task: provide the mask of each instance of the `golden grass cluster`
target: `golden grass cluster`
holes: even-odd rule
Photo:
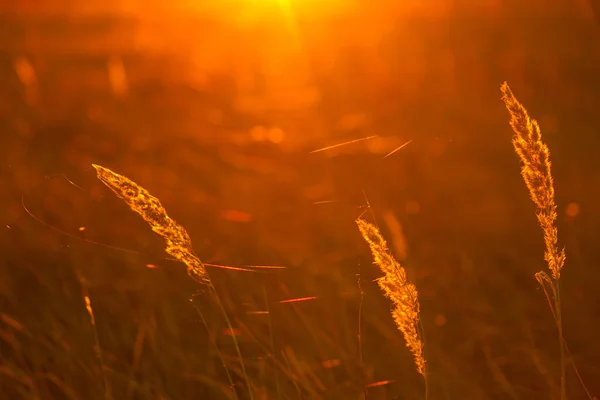
[[[378,284],[385,294],[394,304],[392,314],[398,328],[403,334],[405,341],[413,356],[417,371],[426,378],[426,365],[423,350],[423,343],[418,332],[420,308],[416,286],[408,281],[405,270],[399,262],[392,255],[385,240],[377,227],[360,217],[356,222],[363,237],[370,247],[375,263],[385,275],[378,279]]]
[[[565,398],[564,359],[562,344],[562,325],[560,315],[560,301],[558,283],[565,260],[565,249],[559,249],[556,223],[557,215],[549,149],[543,141],[538,123],[528,115],[527,111],[515,97],[506,82],[501,87],[504,102],[511,116],[510,124],[515,134],[512,140],[515,150],[521,161],[521,173],[532,199],[536,206],[536,215],[543,232],[545,243],[545,259],[551,272],[553,282],[545,272],[536,273],[537,278],[551,283],[555,301],[554,309],[561,342],[561,398]],[[407,279],[406,270],[391,253],[385,240],[377,227],[362,218],[358,218],[356,222],[361,235],[368,244],[372,253],[374,262],[384,274],[377,282],[384,293],[394,304],[392,315],[398,328],[402,332],[407,346],[412,354],[418,372],[427,379],[424,345],[419,329],[420,319],[420,308],[416,286]],[[140,214],[153,230],[166,240],[166,252],[187,265],[189,275],[197,281],[212,287],[204,265],[193,251],[190,238],[185,229],[169,217],[158,199],[133,181],[104,167],[94,164],[98,178],[118,196],[126,202],[130,209]],[[85,298],[87,303],[89,308],[89,298]],[[242,368],[245,376],[245,370],[242,361]],[[227,314],[222,310],[226,319]]]
[[[170,218],[158,198],[154,197],[145,189],[126,177],[116,173],[109,169],[99,165],[92,164],[96,170],[98,179],[114,192],[117,196],[124,200],[131,210],[137,213],[151,226],[152,230],[164,238],[166,242],[166,252],[186,265],[189,276],[202,284],[211,285],[205,266],[195,254],[193,250],[190,237],[185,229]]]
[[[537,218],[543,231],[545,243],[545,258],[554,279],[558,280],[565,261],[565,254],[564,249],[559,249],[556,222],[557,218],[554,187],[551,171],[550,153],[547,145],[543,142],[540,127],[536,120],[531,118],[522,104],[517,100],[506,82],[504,82],[501,87],[504,102],[511,116],[510,124],[515,134],[512,141],[515,150],[521,161],[521,173],[531,197],[537,208]]]

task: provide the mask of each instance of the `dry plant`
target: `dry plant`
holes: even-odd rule
[[[128,205],[130,209],[137,213],[151,226],[152,230],[164,238],[166,242],[166,252],[187,266],[188,275],[196,281],[207,287],[212,291],[229,329],[233,331],[231,322],[211,281],[204,265],[193,250],[190,237],[186,230],[169,217],[165,209],[157,198],[153,196],[145,189],[125,176],[118,174],[107,168],[96,164],[92,164],[96,171],[98,179],[109,188]],[[233,343],[240,361],[242,375],[246,381],[250,399],[253,399],[252,389],[246,371],[239,345],[235,335],[231,335]],[[232,388],[234,384],[229,372],[226,367],[227,374]],[[205,325],[204,317],[200,314]]]
[[[557,216],[553,179],[551,169],[550,153],[548,147],[542,140],[542,135],[538,122],[530,117],[524,106],[517,100],[506,82],[501,85],[502,98],[511,117],[510,124],[515,134],[512,141],[515,150],[521,161],[521,174],[528,189],[531,198],[536,206],[536,214],[544,236],[545,248],[544,257],[553,278],[543,271],[536,273],[535,277],[545,290],[548,283],[551,288],[554,304],[550,303],[556,322],[559,335],[560,349],[561,399],[566,399],[564,343],[563,335],[559,283],[560,275],[565,262],[565,250],[559,248],[558,243],[556,220]]]
[[[515,150],[521,161],[521,173],[531,197],[537,208],[537,217],[544,234],[545,246],[545,258],[554,280],[558,282],[565,260],[565,254],[564,249],[558,249],[557,228],[555,222],[557,217],[553,179],[551,172],[550,152],[547,146],[543,141],[539,125],[535,119],[531,119],[527,111],[515,97],[505,81],[501,87],[503,95],[503,100],[511,116],[510,124],[515,134],[512,141]]]
[[[418,372],[426,378],[426,364],[423,352],[423,342],[419,334],[419,318],[420,310],[416,286],[408,281],[405,270],[399,262],[392,255],[385,240],[377,227],[360,217],[356,222],[363,238],[369,244],[375,263],[385,275],[378,279],[378,284],[387,297],[395,304],[392,314],[398,328],[403,334],[405,341],[413,356]]]
[[[137,213],[151,226],[152,230],[164,238],[166,242],[166,252],[186,265],[189,276],[202,284],[211,285],[205,266],[195,254],[193,250],[190,237],[185,229],[168,216],[159,199],[153,196],[145,189],[128,178],[100,165],[92,164],[97,172],[98,179],[102,182],[127,204],[129,208]]]
[[[99,363],[100,375],[103,383],[104,395],[105,400],[109,400],[112,399],[110,384],[106,372],[108,369],[104,361],[102,350],[100,346],[99,336],[96,324],[96,320],[94,311],[89,293],[87,284],[82,274],[76,268],[75,273],[80,284],[85,305],[93,332],[94,340],[94,351]]]

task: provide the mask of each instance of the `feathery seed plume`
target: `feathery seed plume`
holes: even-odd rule
[[[211,285],[205,266],[195,254],[192,248],[191,240],[186,230],[169,217],[158,198],[154,197],[145,189],[128,178],[100,165],[92,164],[96,170],[98,179],[110,189],[128,205],[130,209],[137,213],[151,226],[152,230],[164,238],[166,242],[166,252],[187,266],[188,275],[202,284]]]
[[[406,271],[402,266],[392,255],[388,248],[385,240],[376,226],[359,217],[356,222],[363,238],[369,244],[375,263],[385,275],[378,279],[378,284],[385,294],[394,304],[392,315],[398,328],[403,334],[405,341],[413,356],[417,370],[420,374],[426,377],[425,359],[423,353],[423,343],[418,333],[418,329],[420,308],[416,286],[407,280]]]
[[[537,121],[531,118],[523,105],[517,100],[506,82],[504,82],[501,87],[504,102],[511,117],[510,124],[515,134],[512,141],[515,150],[521,161],[521,173],[531,197],[537,208],[537,218],[544,234],[545,248],[545,258],[554,279],[558,280],[565,261],[565,254],[564,249],[559,249],[558,244],[557,229],[555,221],[557,217],[553,179],[551,172],[550,152],[547,146],[542,140],[541,130]]]

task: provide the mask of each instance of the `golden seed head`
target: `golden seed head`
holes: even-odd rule
[[[548,147],[542,140],[542,135],[538,122],[530,117],[524,106],[517,100],[506,82],[504,82],[501,87],[503,101],[511,117],[510,124],[514,132],[513,143],[514,149],[521,161],[521,174],[531,197],[537,208],[537,218],[543,232],[545,244],[545,258],[554,279],[558,280],[565,261],[564,249],[558,249],[558,243],[557,230],[555,222],[557,218],[553,178],[551,171],[550,152]]]
[[[188,266],[188,275],[200,283],[210,285],[210,281],[204,265],[195,254],[192,247],[191,240],[186,230],[169,217],[158,198],[154,197],[145,189],[126,177],[118,174],[103,166],[92,164],[97,172],[98,179],[102,182],[127,204],[129,208],[139,214],[149,224],[153,231],[163,237],[166,243],[166,252]]]
[[[419,316],[420,310],[416,286],[407,280],[406,271],[402,266],[392,255],[388,248],[385,240],[376,226],[359,217],[356,222],[363,238],[369,244],[375,263],[385,275],[378,279],[378,284],[384,293],[394,304],[392,315],[398,328],[403,334],[405,341],[413,356],[417,370],[421,375],[426,376],[425,359],[423,353],[423,343],[418,333]]]

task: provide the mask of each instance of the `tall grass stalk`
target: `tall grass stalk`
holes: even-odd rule
[[[111,400],[112,398],[110,384],[106,372],[107,369],[100,344],[98,332],[96,324],[95,314],[92,305],[87,284],[84,277],[79,270],[75,269],[75,274],[80,284],[83,299],[84,299],[86,310],[88,314],[94,337],[94,352],[99,364],[100,374],[103,383],[104,395],[105,400]]]
[[[545,248],[544,256],[551,274],[551,279],[545,271],[536,272],[536,279],[545,288],[544,282],[549,282],[552,288],[553,308],[559,336],[560,356],[560,400],[566,399],[565,352],[562,323],[560,290],[559,279],[566,259],[564,249],[559,249],[556,221],[557,216],[553,178],[551,171],[550,153],[547,145],[543,142],[540,128],[538,122],[530,117],[526,109],[515,97],[508,84],[505,82],[501,85],[502,99],[511,117],[510,124],[514,132],[512,141],[514,149],[521,161],[521,174],[531,197],[536,206],[536,214],[544,236]]]
[[[423,350],[424,346],[419,332],[420,308],[416,286],[407,280],[406,271],[403,267],[392,255],[385,240],[377,227],[361,218],[357,218],[356,222],[363,238],[369,244],[375,264],[379,267],[384,274],[378,281],[379,286],[385,294],[394,304],[392,315],[398,328],[403,334],[406,344],[413,356],[417,371],[425,378],[426,396],[428,387],[426,368],[426,363]]]
[[[188,275],[193,279],[208,289],[214,297],[230,331],[234,331],[229,317],[213,284],[204,265],[193,250],[190,236],[183,227],[170,218],[158,198],[154,197],[145,189],[128,178],[100,165],[92,164],[96,170],[98,179],[103,183],[128,205],[130,209],[136,212],[149,224],[153,231],[163,237],[166,243],[166,252],[187,266]],[[250,400],[254,399],[251,383],[247,374],[240,348],[236,335],[232,334],[233,343],[240,362],[242,374],[246,383]]]

